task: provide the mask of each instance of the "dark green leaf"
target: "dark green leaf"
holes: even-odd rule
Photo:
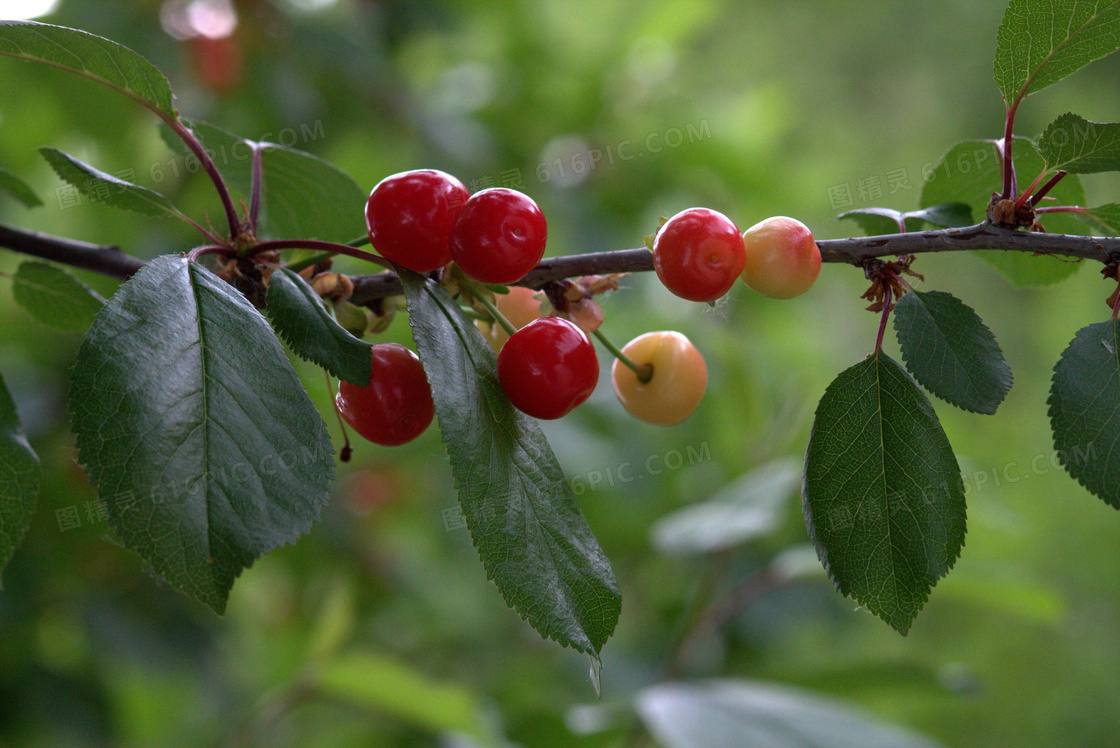
[[[611,566],[579,510],[570,487],[536,421],[513,408],[497,383],[494,352],[454,301],[439,285],[401,268],[414,339],[428,375],[463,514],[488,575],[508,603],[542,635],[598,658],[598,653],[615,628],[621,607],[621,595]]]
[[[965,532],[964,489],[958,464],[934,411],[919,387],[898,364],[880,351],[838,375],[819,402],[807,452],[803,488],[803,508],[809,533],[821,560],[839,591],[855,600],[905,635],[934,585],[953,566],[963,544]]]
[[[1084,210],[1081,214],[1103,229],[1107,233],[1113,235],[1120,235],[1120,203],[1112,203],[1097,207]]]
[[[364,206],[367,194],[360,189],[351,177],[333,165],[313,155],[285,146],[248,140],[201,121],[186,123],[196,134],[226,180],[232,194],[248,203],[251,189],[252,159],[253,148],[261,148],[262,170],[262,201],[257,237],[264,239],[317,239],[344,243],[367,233],[364,221]],[[182,154],[184,148],[168,129],[164,128],[164,139]],[[194,157],[186,154],[188,166]]]
[[[274,327],[297,355],[327,369],[332,375],[360,386],[369,386],[372,366],[371,345],[354,336],[338,324],[325,306],[318,294],[295,272],[282,268],[272,274],[269,284],[266,310]]]
[[[1055,367],[1049,398],[1049,415],[1056,449],[1065,469],[1083,486],[1113,507],[1120,508],[1120,420],[1120,323],[1112,320],[1090,325],[1079,330]]]
[[[811,748],[936,748],[937,744],[919,735],[881,723],[849,705],[819,697],[798,689],[757,681],[721,679],[686,683],[665,683],[645,689],[638,694],[636,706],[643,723],[664,748],[726,748],[730,746],[751,746]]]
[[[69,183],[93,201],[141,214],[151,216],[183,218],[183,214],[163,195],[141,186],[133,184],[101,171],[59,150],[48,147],[38,149],[60,178]]]
[[[66,331],[83,332],[91,326],[95,316],[106,302],[99,294],[65,270],[47,263],[30,261],[21,264],[13,278],[13,293],[16,301],[34,317],[41,322]]]
[[[0,192],[6,192],[27,208],[34,208],[43,204],[28,184],[6,169],[0,168]]]
[[[1052,0],[1046,3],[1035,0],[1010,0],[998,30],[994,70],[996,82],[1006,103],[1011,106],[1028,95],[1052,85],[1093,61],[1120,49],[1120,0]]]
[[[1120,170],[1120,123],[1094,123],[1070,112],[1060,116],[1043,131],[1038,142],[1038,148],[1045,160],[1047,168],[1052,171],[1063,170],[1069,173],[1091,173]]]
[[[328,497],[327,490],[333,471],[333,454],[325,427],[265,319],[241,295],[200,265],[165,255],[152,261],[122,286],[97,317],[77,355],[72,374],[69,408],[80,460],[107,506],[110,524],[122,541],[176,588],[222,612],[235,578],[259,556],[282,544],[291,543],[310,527]]]
[[[152,64],[135,52],[117,43],[83,31],[29,21],[0,21],[0,55],[44,64],[72,72],[112,88],[172,120],[177,119],[177,113],[173,105],[172,91],[166,78]]]
[[[915,378],[933,394],[962,409],[993,415],[1011,387],[1012,374],[995,337],[973,310],[951,294],[944,292],[919,292],[912,290],[897,302],[894,312],[894,323],[906,367]]]
[[[977,140],[961,142],[951,148],[937,164],[926,172],[920,203],[924,207],[954,202],[965,203],[978,221],[985,216],[993,192],[998,192],[1002,185],[1000,158],[994,142]],[[1064,279],[1081,268],[1079,263],[1054,256],[1034,256],[1026,252],[979,250],[975,253],[991,264],[1017,285],[1030,287],[1049,285]],[[1015,138],[1012,157],[1019,175],[1033,175],[1043,172],[1045,164],[1032,143],[1025,138]],[[1049,194],[1054,197],[1057,205],[1084,205],[1084,192],[1076,176],[1070,175],[1059,182]],[[1073,216],[1066,214],[1048,214],[1039,218],[1050,232],[1058,233],[1085,234],[1085,225]]]
[[[21,542],[29,526],[36,505],[41,483],[41,468],[37,457],[23,433],[13,401],[1,377],[0,379],[0,573],[4,569]]]
[[[800,482],[802,470],[799,462],[792,459],[779,459],[755,468],[722,489],[710,499],[673,512],[659,520],[651,529],[652,542],[662,552],[682,555],[718,552],[767,535],[775,530],[783,520],[787,502]]]

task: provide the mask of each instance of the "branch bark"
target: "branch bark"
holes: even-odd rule
[[[1097,261],[1106,265],[1120,260],[1120,238],[1040,233],[1003,229],[986,221],[969,227],[817,241],[824,261],[860,266],[873,258],[896,255],[969,250],[999,250],[1028,252],[1043,255],[1057,255]],[[125,279],[142,267],[144,262],[113,247],[86,243],[0,225],[0,246],[27,254]],[[652,255],[645,247],[545,259],[516,285],[539,288],[548,282],[570,277],[625,272],[645,272],[653,270]],[[361,304],[383,297],[402,294],[400,281],[391,271],[354,277],[355,291],[351,301]]]
[[[93,244],[11,227],[0,224],[0,246],[25,254],[100,273],[121,279],[126,279],[143,267],[144,261],[121,251],[118,247]]]

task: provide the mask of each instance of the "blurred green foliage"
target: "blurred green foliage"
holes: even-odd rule
[[[151,579],[134,556],[114,546],[74,457],[64,414],[68,367],[81,337],[44,328],[0,293],[0,368],[47,474],[34,526],[5,573],[0,609],[0,741],[7,745],[464,745],[498,736],[530,746],[620,745],[632,735],[631,698],[664,677],[741,677],[806,687],[953,745],[1104,745],[1120,743],[1120,517],[1055,467],[1045,405],[1051,368],[1077,328],[1106,318],[1106,288],[1091,267],[1047,291],[1014,289],[976,256],[936,255],[917,261],[926,288],[950,291],[974,307],[999,338],[1016,380],[996,416],[977,416],[934,402],[963,470],[970,522],[963,554],[904,639],[835,592],[809,550],[796,495],[778,506],[771,531],[710,555],[676,557],[650,539],[656,520],[713,495],[759,465],[803,453],[815,405],[832,377],[871,352],[878,320],[858,298],[866,283],[857,269],[829,265],[811,292],[793,301],[771,302],[740,288],[716,308],[682,302],[648,277],[632,277],[605,304],[607,332],[619,343],[650,329],[681,329],[709,360],[710,390],[696,415],[670,430],[628,419],[606,385],[570,417],[545,427],[623,588],[624,607],[618,630],[603,651],[603,702],[594,710],[585,657],[543,641],[501,603],[455,513],[455,493],[437,429],[402,449],[358,445],[321,520],[299,544],[271,553],[242,575],[221,618]],[[834,214],[861,207],[916,208],[924,171],[959,139],[999,137],[1004,113],[990,62],[1003,3],[512,0],[497,2],[236,2],[239,23],[229,49],[176,40],[160,27],[160,2],[69,2],[42,21],[80,28],[123,43],[150,59],[170,78],[180,111],[247,137],[292,145],[335,163],[367,189],[393,171],[429,166],[458,174],[469,187],[516,185],[536,198],[549,218],[551,255],[636,247],[664,216],[695,204],[722,210],[744,227],[772,214],[796,215],[824,239],[850,231]],[[72,206],[36,148],[48,145],[164,193],[186,214],[221,225],[222,213],[207,182],[165,145],[150,113],[81,79],[45,68],[0,59],[0,165],[30,183],[46,205],[33,209],[0,199],[0,221],[124,249],[143,257],[189,249],[198,239],[184,226],[82,201]],[[1116,55],[1031,98],[1018,115],[1018,133],[1031,136],[1064,110],[1116,122]],[[1120,198],[1115,177],[1085,178],[1090,205]],[[323,416],[332,417],[321,372],[297,365]],[[212,65],[228,52],[241,66],[216,80]],[[82,272],[82,279],[107,297],[116,283]],[[409,344],[408,326],[399,319],[383,337]],[[0,271],[13,274],[23,258],[3,252]]]

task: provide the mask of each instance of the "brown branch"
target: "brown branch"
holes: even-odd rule
[[[144,261],[123,252],[115,246],[98,245],[15,228],[0,224],[0,246],[25,254],[100,273],[125,280],[143,267]]]
[[[1004,229],[985,222],[970,227],[817,241],[824,261],[861,266],[870,259],[888,256],[964,250],[1007,250],[1094,260],[1106,265],[1120,259],[1120,238],[1041,233]],[[90,244],[0,225],[0,247],[125,279],[143,266],[144,262],[113,247]],[[647,272],[653,269],[652,255],[645,247],[545,259],[516,285],[539,288],[550,281],[577,276],[623,272]],[[355,290],[352,302],[363,304],[379,298],[403,293],[399,280],[391,271],[354,277]]]

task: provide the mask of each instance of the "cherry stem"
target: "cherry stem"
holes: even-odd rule
[[[327,241],[306,239],[308,240],[277,240],[260,242],[250,249],[249,256],[255,255],[265,251],[289,249],[319,249],[330,255],[341,254],[353,257],[377,264],[388,269],[392,269],[392,264],[383,258],[376,254],[347,245]]]
[[[342,448],[339,453],[339,460],[342,462],[349,462],[352,451],[345,423],[338,409],[335,396],[332,379],[328,370],[324,368],[323,370],[331,403],[339,424],[344,443]]]
[[[875,345],[875,353],[880,352],[885,333],[887,322],[891,308],[892,296],[892,291],[890,285],[885,285],[884,289],[883,306],[882,314]]]
[[[315,266],[334,257],[338,253],[333,251],[324,251],[305,259],[295,262],[287,264],[286,267],[294,272],[298,272],[306,268]],[[346,246],[357,248],[365,244],[369,243],[368,236],[364,236],[346,243]]]
[[[1028,203],[1031,199],[1031,193],[1038,185],[1046,174],[1045,170],[1038,175],[1016,200],[1015,204],[1017,208],[1022,207]],[[1037,196],[1034,201],[1037,202]]]
[[[1042,198],[1065,176],[1069,173],[1063,170],[1059,170],[1056,174],[1041,187],[1037,191],[1031,199],[1032,205],[1037,205]]]
[[[597,328],[593,334],[613,356],[630,369],[635,372],[639,381],[644,384],[651,381],[654,373],[653,365],[649,363],[639,365],[624,353],[611,341],[606,336],[602,331],[601,328]]]
[[[469,281],[460,280],[460,287],[468,291],[473,299],[479,303],[487,312],[491,317],[493,321],[498,323],[508,335],[512,336],[517,332],[517,328],[507,319],[477,286]]]
[[[237,253],[229,247],[222,245],[209,245],[195,248],[188,252],[186,256],[188,262],[193,262],[197,261],[199,257],[212,254],[219,254],[227,256],[233,256]]]
[[[262,153],[259,143],[253,143],[251,169],[251,191],[249,217],[250,225],[255,233],[257,228],[259,212],[261,202],[262,180]]]
[[[1005,124],[1005,130],[1003,140],[1003,192],[1001,196],[1004,199],[1010,199],[1016,190],[1016,178],[1012,155],[1013,133],[1013,124],[1019,100],[1017,99],[1008,109]]]
[[[229,227],[231,240],[237,238],[241,233],[241,226],[231,197],[227,187],[221,175],[213,161],[194,133],[177,119],[162,114],[157,112],[174,133],[181,139],[198,159],[203,169],[210,178],[217,192],[225,213]]]

